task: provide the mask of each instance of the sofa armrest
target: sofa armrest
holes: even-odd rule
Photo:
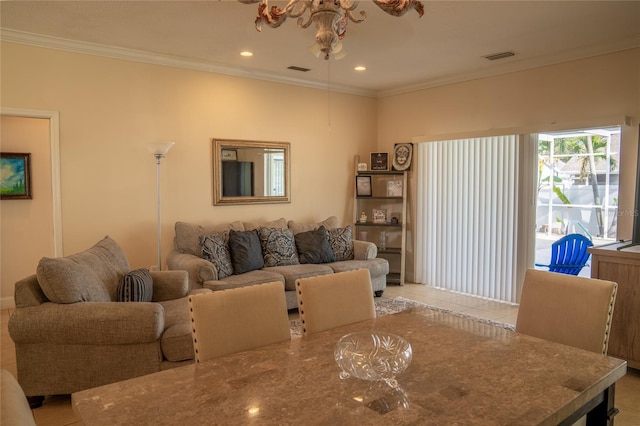
[[[44,343],[63,345],[112,345],[156,342],[160,337],[165,327],[163,307],[157,303],[133,302],[81,302],[69,304],[60,304],[48,302],[39,306],[16,309],[10,316],[8,327],[10,335],[16,344]]]
[[[187,271],[181,270],[173,270],[169,271],[151,271],[151,276],[153,280],[153,295],[152,299],[154,302],[158,302],[177,299],[187,296],[189,291],[189,283]]]
[[[167,257],[167,264],[170,270],[185,270],[188,272],[189,286],[191,289],[198,288],[202,288],[204,282],[218,279],[218,271],[212,263],[202,258],[186,253],[181,253],[177,251],[172,251]]]
[[[377,254],[377,247],[374,243],[370,242],[357,240],[353,240],[354,258],[356,260],[367,260],[376,258]]]

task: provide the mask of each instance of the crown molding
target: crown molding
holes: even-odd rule
[[[0,32],[0,40],[22,44],[77,53],[106,57],[123,60],[199,71],[220,74],[253,79],[330,91],[370,97],[376,97],[376,91],[363,89],[332,83],[315,82],[246,69],[225,66],[218,64],[137,50],[110,46],[94,43],[73,40],[2,28]]]
[[[362,96],[380,98],[409,93],[451,84],[568,62],[640,47],[640,36],[634,36],[624,39],[598,45],[591,45],[578,49],[569,50],[552,55],[538,57],[518,61],[517,56],[507,62],[490,67],[401,86],[385,90],[369,90],[331,83],[315,82],[252,70],[225,66],[218,64],[153,53],[132,49],[121,48],[94,43],[78,41],[2,28],[0,32],[0,40],[40,47],[125,60],[226,75],[285,84]]]

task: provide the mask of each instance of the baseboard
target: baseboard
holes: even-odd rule
[[[10,309],[15,308],[15,301],[13,297],[3,297],[1,298],[0,299],[0,309],[4,310],[5,309]]]

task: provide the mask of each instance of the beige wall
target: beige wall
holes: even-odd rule
[[[620,187],[620,210],[633,211],[636,158],[638,138],[638,121],[640,117],[640,49],[632,49],[613,54],[485,78],[383,98],[378,101],[378,150],[391,152],[394,143],[450,139],[463,136],[547,131],[620,124],[624,116],[631,116],[633,125],[622,127],[622,149],[624,154],[620,163],[621,182]],[[630,238],[632,224],[631,215],[619,217],[619,238]],[[415,191],[415,173],[412,173],[410,187]]]
[[[332,93],[329,97],[325,91],[216,74],[112,59],[2,42],[1,107],[59,111],[62,209],[64,255],[83,250],[108,233],[123,246],[133,267],[155,265],[156,214],[155,161],[144,145],[150,142],[171,141],[177,142],[162,163],[163,223],[163,253],[169,251],[175,221],[272,220],[283,216],[295,220],[320,220],[334,214],[345,224],[352,220],[353,156],[358,153],[365,160],[371,151],[391,151],[394,143],[486,132],[549,130],[576,125],[590,126],[615,117],[632,116],[635,124],[640,116],[640,49],[377,99]],[[211,138],[225,138],[292,142],[292,203],[255,206],[212,206]],[[632,208],[635,169],[632,156],[626,156],[620,166],[622,174],[621,208]],[[635,153],[637,127],[625,130],[622,149]],[[12,283],[3,284],[2,296],[13,293]],[[21,270],[34,268],[32,264],[20,266]],[[630,227],[628,219],[620,228]]]
[[[53,211],[51,177],[49,120],[45,119],[14,117],[0,117],[0,148],[2,152],[29,153],[32,171],[32,199],[0,200],[0,282],[2,300],[13,297],[13,283],[19,279],[33,273],[41,256],[54,256],[53,229]]]
[[[336,94],[327,95],[326,91],[195,71],[72,53],[5,42],[2,46],[2,107],[60,111],[60,152],[63,246],[65,256],[83,250],[108,234],[122,245],[133,268],[156,264],[156,177],[155,160],[145,147],[148,142],[175,141],[175,145],[162,162],[163,255],[170,249],[175,221],[222,222],[234,220],[272,220],[281,217],[303,221],[320,220],[335,214],[343,224],[352,221],[353,171],[353,153],[368,153],[376,139],[375,126],[376,102],[374,98]],[[211,139],[215,137],[224,138],[291,142],[292,203],[254,206],[212,206]],[[34,265],[8,265],[3,262],[3,269],[33,270]],[[13,283],[3,283],[2,296],[13,293]],[[48,253],[38,252],[33,256],[40,257]]]

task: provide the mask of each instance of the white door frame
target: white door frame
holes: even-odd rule
[[[8,116],[32,118],[43,118],[49,120],[49,134],[51,158],[52,211],[53,233],[53,251],[54,257],[59,257],[63,255],[62,229],[61,189],[60,188],[60,158],[59,135],[59,112],[55,111],[36,110],[0,107],[0,115],[4,116]]]

